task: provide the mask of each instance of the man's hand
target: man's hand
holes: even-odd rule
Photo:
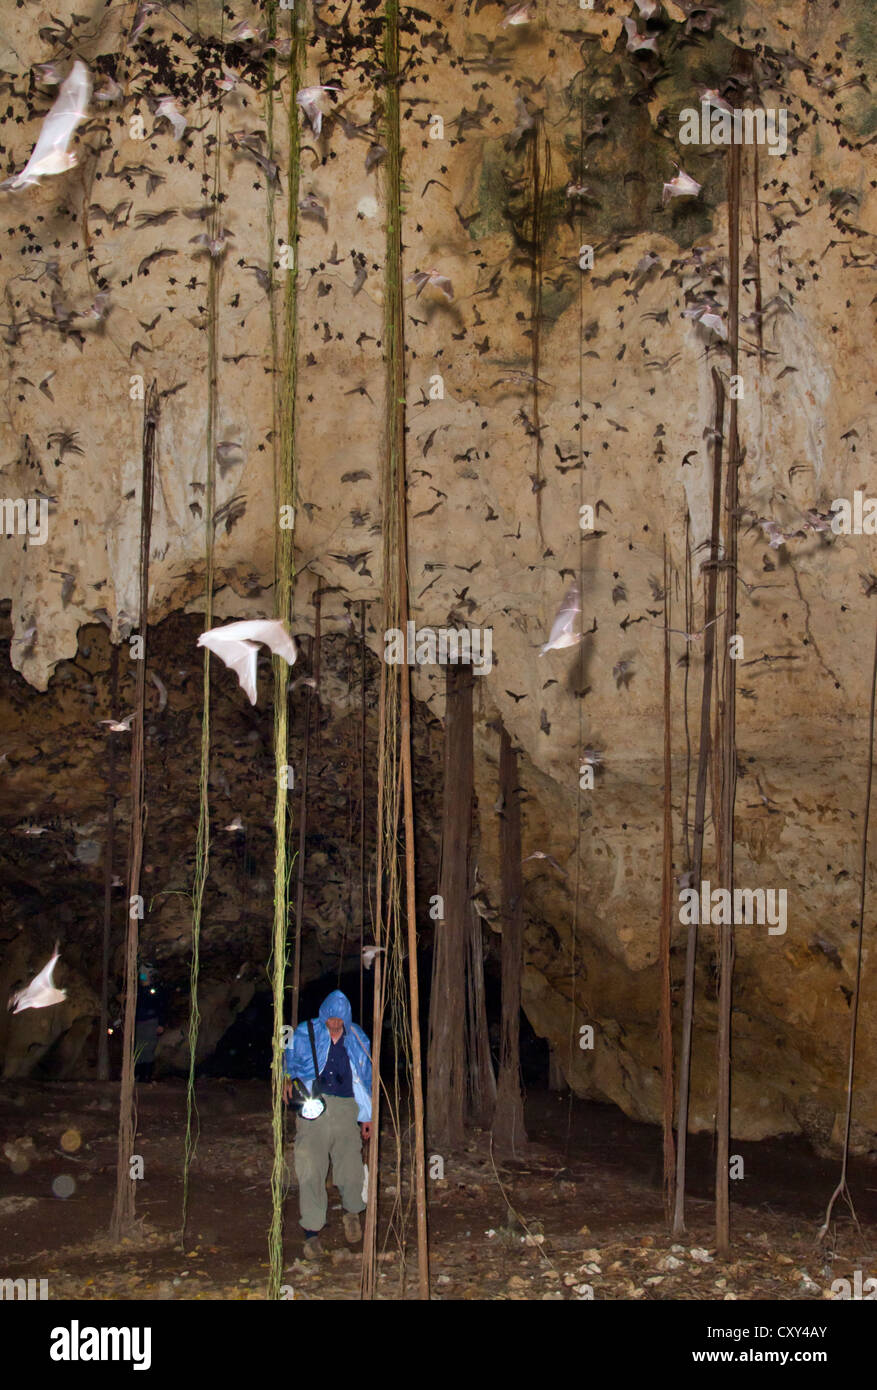
[[[285,1078],[283,1085],[282,1095],[284,1101],[288,1103],[292,1096],[292,1080],[289,1078]]]
[[[371,1136],[372,1126],[372,1121],[367,1122],[361,1122],[362,1137],[364,1141],[369,1141]]]

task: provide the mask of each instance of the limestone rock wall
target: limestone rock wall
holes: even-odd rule
[[[418,624],[490,627],[494,664],[477,686],[480,874],[498,897],[495,718],[500,714],[522,750],[527,850],[549,851],[562,868],[528,862],[526,1012],[559,1053],[571,1085],[653,1119],[658,1101],[656,1015],[661,793],[660,602],[653,589],[667,535],[679,620],[687,515],[696,567],[709,526],[712,367],[728,373],[726,349],[682,311],[707,295],[727,312],[727,200],[723,149],[679,144],[679,112],[737,73],[734,101],[787,107],[788,151],[744,150],[743,208],[740,603],[738,881],[788,891],[787,933],[740,932],[736,978],[734,1127],[740,1136],[790,1130],[829,1135],[842,1098],[854,955],[873,606],[874,537],[805,533],[772,550],[756,517],[799,530],[805,511],[867,487],[874,423],[874,104],[868,85],[875,21],[865,1],[665,5],[651,25],[658,56],[628,51],[623,23],[633,5],[538,3],[525,24],[505,23],[501,6],[425,4],[402,12],[405,272],[434,269],[451,280],[453,297],[408,282],[405,321],[412,612]],[[154,622],[203,602],[207,274],[192,212],[219,191],[228,240],[219,280],[219,441],[238,444],[217,478],[218,615],[270,614],[275,517],[269,263],[278,315],[284,291],[280,232],[269,246],[265,179],[246,134],[266,130],[265,67],[256,43],[231,32],[256,10],[158,11],[130,43],[131,7],[108,10],[78,3],[17,9],[4,19],[0,157],[10,173],[26,161],[50,98],[33,65],[75,53],[123,89],[78,129],[76,170],[2,197],[0,220],[4,381],[2,494],[49,500],[45,544],[12,534],[0,550],[0,593],[10,599],[10,662],[31,686],[30,709],[96,619],[127,635],[137,608],[141,410],[134,377],[157,381],[162,398],[149,605]],[[304,123],[300,196],[312,196],[299,241],[297,624],[309,632],[316,575],[330,591],[325,627],[342,633],[350,600],[370,603],[369,645],[380,656],[384,243],[387,192],[381,164],[365,166],[380,133],[379,13],[356,3],[312,15],[306,78],[342,87],[319,136]],[[6,825],[47,812],[84,818],[100,840],[100,790],[61,781],[20,800],[33,745],[23,716],[5,746]],[[693,1119],[711,1125],[713,972],[709,937],[702,933]],[[585,651],[538,654],[560,599],[583,563]],[[305,123],[285,80],[276,98],[277,230],[286,227],[286,113]],[[681,825],[686,740],[682,668],[674,676],[674,810]],[[877,1130],[877,1085],[863,1059],[856,1113],[866,1132]],[[605,762],[578,813],[578,765],[584,745],[601,748]],[[867,959],[859,1055],[873,1056],[877,1023]],[[441,716],[441,670],[415,668],[415,696]],[[676,163],[703,185],[699,197],[661,202]],[[689,653],[689,724],[696,726],[701,646],[676,638]],[[153,107],[170,93],[190,125],[181,141]],[[579,506],[601,502],[595,535],[579,529]],[[219,94],[223,63],[242,76],[234,91]],[[577,1047],[578,1029],[596,1023],[594,1052]],[[594,269],[579,270],[581,245],[594,246]]]

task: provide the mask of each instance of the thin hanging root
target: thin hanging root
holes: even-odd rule
[[[724,424],[724,388],[718,371],[713,367],[712,375],[715,396],[712,505],[709,566],[706,572],[705,605],[704,663],[691,870],[694,884],[701,881],[707,786],[710,760],[712,692],[715,648],[715,624],[722,489],[721,484],[722,441]],[[685,1231],[684,1214],[688,1111],[698,925],[693,920],[688,929],[678,1085],[676,1183],[672,1232],[677,1237]]]
[[[100,1006],[97,1073],[100,1080],[109,1080],[108,1015],[108,1000],[111,928],[112,922],[112,886],[114,858],[116,784],[116,738],[110,738],[109,743],[106,801],[106,839],[104,853],[104,911],[102,945],[101,997]],[[119,644],[111,644],[110,692],[110,709],[115,711],[118,707],[118,684]]]
[[[717,713],[716,767],[718,775],[721,814],[717,818],[717,858],[721,884],[733,897],[734,877],[734,820],[737,774],[736,713],[736,663],[730,655],[736,626],[738,481],[741,458],[738,434],[738,415],[736,393],[732,393],[730,405],[728,455],[725,497],[724,573],[726,577],[724,638],[719,676],[720,696]],[[716,1243],[720,1254],[727,1254],[730,1246],[730,1190],[729,1186],[732,1004],[735,943],[733,924],[722,924],[718,930],[719,990],[716,1102]],[[739,364],[739,285],[741,146],[733,144],[730,151],[728,173],[729,229],[729,338],[732,380]]]
[[[286,975],[290,870],[288,843],[288,769],[289,745],[288,716],[288,666],[279,656],[273,656],[274,698],[275,804],[274,819],[275,854],[274,911],[270,965],[273,1000],[272,1057],[272,1119],[273,1157],[271,1178],[272,1208],[268,1239],[269,1257],[268,1298],[280,1299],[283,1274],[283,1204],[285,1193],[283,1106],[283,1012]],[[291,507],[294,520],[297,489],[295,438],[298,327],[297,304],[297,255],[286,279],[284,301],[284,356],[282,374],[277,371],[278,332],[271,299],[271,336],[275,381],[280,374],[283,388],[275,397],[275,438],[280,437],[280,456],[275,455],[274,517],[274,613],[287,625],[292,617],[295,572],[294,529],[279,527],[280,507]],[[297,248],[300,157],[298,114],[294,100],[288,106],[287,245]],[[300,88],[307,29],[303,0],[297,0],[290,16],[289,79],[292,93]],[[274,258],[274,191],[266,181],[269,272]],[[274,90],[273,60],[268,72],[269,154],[273,148],[273,115]],[[277,5],[271,0],[268,7],[268,35],[276,35]],[[296,927],[300,933],[301,912],[299,908]],[[276,413],[281,414],[278,432]]]
[[[386,947],[385,967],[393,1036],[410,1061],[410,1087],[414,1112],[414,1188],[417,1209],[419,1296],[429,1298],[422,1090],[418,1004],[411,751],[410,675],[407,665],[389,667],[382,663],[381,684],[378,785],[378,835],[376,943]],[[385,454],[383,472],[383,591],[385,627],[403,627],[408,618],[408,593],[405,456],[405,395],[401,218],[400,64],[398,0],[386,0],[384,12],[383,68],[385,76],[385,181],[387,212],[386,235],[384,353],[386,366],[385,411]],[[384,971],[375,978],[376,995],[373,1028],[373,1126],[369,1152],[370,1184],[364,1237],[361,1291],[364,1298],[373,1298],[376,1290],[377,1171],[380,1034],[384,1010]],[[404,947],[401,927],[402,901],[398,843],[400,805],[404,812],[408,978],[407,1000],[404,985]],[[396,1141],[399,1180],[389,1225],[400,1222],[396,1238],[404,1245],[404,1214],[401,1209],[401,1134]],[[399,1107],[400,1068],[394,1065],[395,1105]]]
[[[686,745],[685,787],[683,802],[682,837],[684,864],[686,869],[691,868],[691,850],[689,829],[690,811],[691,756],[691,737],[689,717],[689,698],[688,693],[691,662],[686,656],[683,684],[683,711]],[[686,508],[685,535],[685,566],[684,587],[685,631],[690,633],[693,629],[693,586],[691,556],[691,521],[690,512]]]
[[[154,490],[156,440],[160,405],[157,386],[154,380],[145,396],[144,413],[140,551],[139,560],[139,630],[143,648],[136,670],[131,758],[131,816],[127,878],[129,898],[139,895],[146,813],[145,803],[144,734],[146,703],[145,696],[150,544]],[[110,1229],[111,1238],[117,1243],[134,1228],[136,1183],[130,1171],[136,1131],[136,1108],[134,1082],[134,1041],[137,987],[138,914],[128,911],[125,965],[125,1009],[117,1157],[117,1183]]]
[[[197,1144],[199,1130],[195,1097],[195,1065],[200,1019],[198,990],[200,967],[200,939],[204,896],[209,870],[210,825],[209,812],[210,712],[210,651],[205,647],[203,655],[203,702],[199,783],[199,816],[196,840],[196,863],[193,889],[192,952],[190,970],[190,1007],[188,1031],[188,1064],[182,1206],[180,1244],[184,1245],[188,1212],[189,1175]],[[218,391],[218,297],[219,261],[211,255],[209,259],[207,293],[207,387],[205,525],[205,631],[213,625],[215,513],[215,443]],[[210,235],[215,238],[218,228],[221,142],[218,115],[213,175],[214,196]]]
[[[855,1072],[858,1019],[862,978],[864,925],[867,881],[869,828],[874,766],[875,706],[877,702],[877,633],[875,633],[875,645],[872,669],[869,723],[869,741],[861,851],[859,917],[857,940],[857,959],[855,983],[852,997],[844,1140],[840,1178],[829,1200],[823,1224],[817,1234],[817,1244],[821,1244],[827,1236],[835,1203],[840,1196],[844,1197],[857,1229],[861,1232],[847,1182]]]
[[[673,1131],[674,1085],[670,957],[673,903],[672,775],[670,629],[670,575],[665,534],[663,560],[663,585],[665,594],[664,617],[664,759],[662,888],[659,952],[661,975],[660,1028],[662,1071],[663,1162],[663,1182],[665,1210],[669,1220],[674,1204],[674,1171],[675,1159]]]
[[[361,676],[361,699],[360,720],[361,726],[360,749],[360,815],[359,838],[360,859],[359,868],[360,890],[360,924],[359,989],[360,1021],[363,1017],[364,967],[362,952],[364,944],[365,924],[365,788],[366,784],[365,769],[366,745],[366,654],[365,631],[365,604],[363,600],[360,606]]]
[[[310,752],[311,712],[311,689],[308,685],[305,696],[304,739],[301,779],[299,822],[299,843],[298,847],[294,939],[292,965],[291,1006],[291,1024],[293,1028],[297,1026],[299,1018],[301,956],[301,933],[303,912],[305,853],[307,822]]]

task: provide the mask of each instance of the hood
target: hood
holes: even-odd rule
[[[341,990],[335,990],[328,995],[321,1005],[319,1011],[319,1019],[324,1022],[328,1019],[334,1017],[340,1018],[343,1022],[345,1029],[349,1028],[352,1021],[352,1011],[350,1003],[346,995]]]

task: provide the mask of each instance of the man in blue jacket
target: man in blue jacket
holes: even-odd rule
[[[370,1139],[372,1073],[369,1037],[353,1022],[350,1002],[341,990],[331,992],[320,1006],[318,1019],[312,1020],[314,1047],[312,1051],[307,1021],[299,1024],[285,1053],[284,1099],[291,1099],[293,1078],[299,1078],[313,1095],[315,1050],[319,1090],[326,1107],[315,1120],[297,1116],[294,1161],[299,1191],[300,1223],[306,1236],[304,1258],[315,1259],[323,1253],[318,1237],[327,1219],[326,1180],[331,1159],[334,1181],[341,1193],[345,1239],[353,1245],[361,1238],[359,1215],[365,1208],[362,1193],[364,1178],[361,1139]]]

